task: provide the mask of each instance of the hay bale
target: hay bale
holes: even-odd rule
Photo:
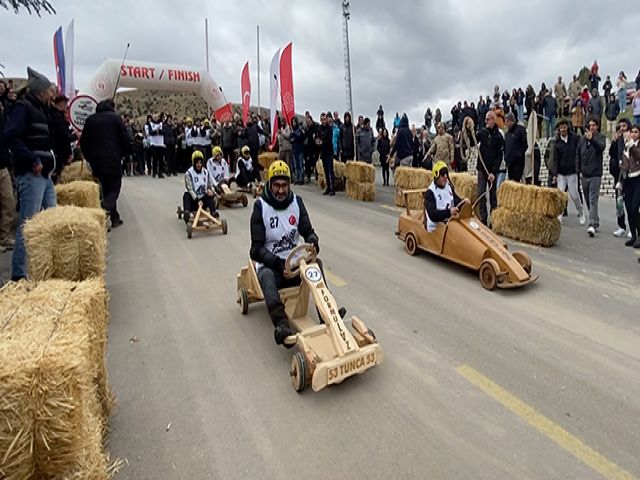
[[[334,167],[334,191],[345,191],[345,180],[344,175],[345,165],[341,162],[335,161],[335,159],[333,163]],[[316,161],[317,182],[318,186],[322,189],[326,189],[327,184],[323,165],[321,160]]]
[[[511,181],[507,181],[502,183],[497,193],[498,205],[514,212],[539,215],[551,218],[555,218],[562,214],[567,205],[568,195],[555,188],[549,188],[523,184]]]
[[[424,193],[412,193],[407,196],[407,202],[410,210],[422,210],[425,208],[424,203]],[[404,195],[402,194],[402,190],[396,190],[395,197],[395,205],[401,207],[405,207]]]
[[[93,175],[89,164],[84,160],[79,161],[75,161],[68,165],[67,165],[62,169],[60,177],[60,183],[68,183],[79,180],[96,182],[98,181]]]
[[[86,181],[74,181],[67,183],[55,185],[55,189],[58,205],[72,205],[80,207],[95,208],[100,208],[100,187],[96,182]]]
[[[97,209],[87,209],[71,206],[61,206],[42,211],[26,222],[23,229],[26,246],[28,262],[29,277],[34,280],[44,280],[54,278],[78,281],[93,277],[100,277],[104,275],[106,259],[106,231],[104,225],[97,219],[100,214],[104,217],[104,213]]]
[[[346,179],[346,197],[354,200],[367,201],[375,201],[375,184],[367,182],[359,182]]]
[[[561,224],[558,218],[554,216],[552,218],[542,215],[530,213],[523,213],[510,210],[504,207],[499,207],[491,213],[491,222],[493,230],[498,234],[503,235],[512,239],[522,241],[528,243],[545,247],[551,247],[558,241],[561,231]]]
[[[348,161],[345,166],[345,176],[348,181],[363,183],[375,183],[375,168],[373,165],[359,161]]]
[[[272,163],[278,160],[279,154],[276,152],[265,152],[258,155],[258,161],[261,166],[264,170],[268,170],[268,169]]]
[[[396,191],[401,190],[427,188],[431,184],[433,177],[432,172],[423,168],[399,167],[395,169],[394,178],[394,186],[396,187]]]
[[[107,460],[103,450],[104,435],[108,411],[100,399],[109,397],[104,366],[107,335],[107,294],[102,278],[79,283],[59,280],[40,282],[11,282],[0,291],[0,395],[0,471],[6,479],[41,478],[107,478]],[[93,475],[78,476],[83,472]]]
[[[345,172],[346,168],[346,164],[342,162],[334,160],[333,162],[334,170],[334,177],[337,179],[343,179],[346,177]]]
[[[448,175],[455,191],[460,198],[468,198],[472,203],[476,201],[478,197],[477,177],[467,173],[453,173],[453,172]]]

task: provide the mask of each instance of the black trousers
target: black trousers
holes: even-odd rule
[[[120,216],[117,210],[117,200],[120,193],[122,182],[122,176],[100,176],[98,178],[101,185],[103,195],[103,199],[101,203],[102,208],[108,212],[114,225],[120,220]]]
[[[305,168],[305,174],[309,182],[311,177],[311,172],[315,170],[315,165],[317,161],[318,157],[317,152],[313,149],[308,149],[304,152]]]
[[[514,181],[521,183],[524,171],[524,159],[522,162],[516,161],[512,162],[508,167],[508,179]]]
[[[228,148],[223,148],[223,157],[225,158],[229,165],[230,172],[235,173],[236,167],[235,149],[232,147]]]
[[[633,178],[628,178],[624,183],[624,200],[629,222],[629,229],[633,238],[640,238],[640,177],[635,177]]]
[[[165,150],[166,168],[166,174],[177,174],[176,153],[176,145],[167,145]]]
[[[153,175],[163,174],[165,169],[165,147],[151,146],[152,160],[152,171]]]
[[[215,197],[206,195],[199,199],[195,200],[191,197],[190,193],[185,191],[183,195],[183,211],[188,212],[196,212],[198,209],[198,202],[201,201],[203,202],[203,207],[213,214],[216,211],[215,206]]]
[[[477,173],[478,177],[478,195],[481,195],[486,192],[489,197],[489,201],[491,210],[492,211],[497,207],[496,184],[497,177],[495,178],[490,190],[487,193],[488,183],[488,179],[486,173],[479,169]],[[479,206],[480,220],[487,226],[488,215],[487,208],[487,198],[480,199]]]
[[[326,187],[326,191],[331,192],[335,192],[335,179],[333,163],[333,157],[328,155],[322,158],[323,167],[324,169],[327,186]]]

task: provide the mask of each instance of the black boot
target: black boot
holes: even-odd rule
[[[271,318],[275,328],[274,333],[274,338],[277,345],[284,345],[284,341],[287,337],[296,335],[298,332],[289,325],[287,316],[283,305],[279,304],[271,308],[269,312]],[[288,349],[294,345],[285,345]]]

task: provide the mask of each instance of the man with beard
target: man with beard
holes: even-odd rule
[[[122,158],[131,153],[131,143],[126,131],[124,123],[119,115],[115,113],[115,103],[109,99],[100,102],[96,108],[96,113],[87,118],[80,140],[81,148],[94,174],[98,179],[101,185],[103,195],[102,208],[108,212],[111,218],[112,228],[116,228],[123,223],[117,210],[117,202],[122,184]]]
[[[251,236],[250,258],[257,263],[256,268],[258,278],[269,314],[275,328],[274,337],[276,344],[283,345],[286,338],[297,333],[290,325],[288,317],[278,291],[281,288],[290,287],[299,284],[300,278],[286,278],[284,274],[284,264],[289,254],[298,244],[301,235],[307,243],[314,244],[317,253],[319,253],[319,242],[302,199],[290,190],[291,177],[289,167],[282,161],[276,161],[269,167],[266,186],[261,195],[255,202],[250,222]],[[326,117],[324,123],[326,127]]]
[[[577,172],[582,175],[582,187],[587,208],[589,212],[589,225],[587,232],[590,237],[594,237],[599,228],[598,202],[603,172],[603,153],[606,143],[605,138],[599,131],[599,119],[592,118],[588,121],[587,130],[584,135],[580,140],[577,148],[576,161]]]

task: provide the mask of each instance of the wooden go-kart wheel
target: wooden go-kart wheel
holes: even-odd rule
[[[227,221],[226,219],[222,219],[221,222],[222,233],[225,235],[227,234],[228,230],[228,226]]]
[[[193,226],[191,222],[188,222],[186,226],[187,238],[190,239],[192,238],[193,228]]]
[[[512,254],[515,259],[520,264],[527,274],[531,274],[532,267],[532,263],[529,255],[521,251],[517,251]]]
[[[416,238],[413,233],[408,233],[405,237],[405,248],[408,254],[414,256],[412,255],[416,255],[417,251],[417,243]]]
[[[241,287],[238,291],[238,295],[237,302],[241,313],[245,316],[248,312],[249,304],[248,292],[246,287]]]
[[[305,243],[294,248],[290,253],[285,262],[284,269],[285,276],[290,278],[299,275],[300,260],[304,259],[308,263],[312,263],[316,261],[317,255],[314,245]],[[306,255],[301,253],[306,251]]]
[[[298,351],[293,354],[291,358],[291,363],[290,374],[293,387],[297,393],[301,393],[305,389],[307,381],[307,367],[306,360],[303,354]]]
[[[481,262],[479,273],[479,278],[482,286],[486,289],[491,291],[497,286],[498,272],[498,265],[496,261],[492,259],[486,259]]]

